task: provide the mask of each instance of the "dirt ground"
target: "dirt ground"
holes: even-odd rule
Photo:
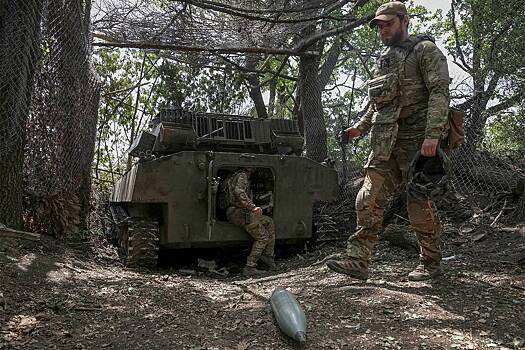
[[[332,247],[279,259],[280,271],[257,279],[248,279],[234,273],[224,278],[212,278],[196,271],[176,268],[162,268],[152,271],[130,270],[120,264],[113,249],[85,243],[65,243],[44,237],[37,242],[15,239],[0,238],[0,349],[191,349],[195,350],[298,349],[295,344],[280,333],[273,319],[268,299],[275,287],[282,286],[293,292],[305,311],[308,323],[307,349],[523,349],[525,336],[525,229],[498,230],[478,227],[467,235],[448,227],[444,239],[444,274],[437,282],[409,282],[405,276],[417,263],[417,254],[381,242],[371,267],[371,278],[365,283],[329,271],[322,261],[329,255],[343,251],[341,247]]]

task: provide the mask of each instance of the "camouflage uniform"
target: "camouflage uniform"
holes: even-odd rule
[[[446,58],[429,37],[418,38],[410,36],[405,42],[389,47],[382,52],[374,71],[374,77],[369,84],[371,104],[368,111],[356,125],[363,135],[370,132],[371,153],[365,166],[366,170],[365,181],[356,198],[357,224],[357,232],[349,238],[347,252],[348,256],[367,266],[378,240],[378,233],[382,225],[383,213],[388,200],[395,192],[406,186],[410,163],[420,149],[424,139],[442,139],[448,117],[449,95],[449,77]],[[434,270],[439,266],[441,259],[440,241],[441,227],[434,203],[428,198],[414,198],[408,190],[407,207],[411,225],[416,233],[420,246],[420,261],[424,266]]]
[[[232,223],[245,229],[254,240],[251,252],[247,259],[247,267],[256,267],[259,259],[263,256],[273,259],[275,242],[275,230],[272,218],[264,215],[260,216],[256,216],[252,211],[257,206],[253,203],[250,188],[249,176],[246,170],[239,170],[226,179],[229,202],[226,212],[227,220]]]

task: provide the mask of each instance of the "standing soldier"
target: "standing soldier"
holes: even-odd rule
[[[246,267],[242,270],[245,276],[250,276],[265,273],[257,268],[257,262],[260,260],[268,266],[272,270],[276,270],[276,265],[274,259],[275,233],[274,224],[272,218],[264,215],[262,209],[254,204],[252,198],[249,178],[253,172],[253,168],[243,168],[228,176],[221,186],[220,191],[223,198],[219,197],[220,206],[226,208],[226,216],[228,221],[245,229],[254,240],[251,251],[247,259]]]
[[[378,240],[378,233],[382,225],[384,209],[390,196],[407,183],[411,161],[420,153],[423,157],[436,157],[440,141],[445,136],[449,105],[449,76],[446,58],[429,36],[408,36],[409,19],[403,3],[395,1],[381,5],[369,26],[377,28],[380,39],[386,47],[376,63],[373,79],[369,81],[370,108],[356,125],[345,130],[349,138],[355,138],[370,132],[371,153],[365,166],[366,172],[364,183],[356,198],[357,231],[349,238],[346,257],[341,260],[329,260],[326,265],[332,270],[363,280],[368,279],[368,265]],[[407,205],[410,222],[417,236],[420,247],[420,264],[408,276],[410,280],[425,280],[439,275],[441,256],[440,244],[441,228],[435,206],[428,196],[414,196],[408,180]]]

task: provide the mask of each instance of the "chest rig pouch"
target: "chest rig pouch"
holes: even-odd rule
[[[396,102],[400,94],[400,90],[399,65],[403,63],[404,59],[404,52],[400,52],[400,50],[396,48],[389,48],[381,55],[376,64],[374,75],[374,78],[368,82],[368,93],[370,101],[374,104],[377,111],[388,105]]]
[[[393,103],[395,99],[399,96],[399,77],[397,72],[392,72],[377,77],[373,79],[368,82],[368,93],[370,101],[375,104],[376,110],[379,110],[388,104]]]
[[[400,93],[399,65],[403,60],[399,51],[395,49],[389,48],[379,59],[375,68],[375,77],[368,82],[368,92],[369,98],[374,107],[375,111],[371,119],[372,126],[370,134],[370,140],[371,152],[367,166],[369,165],[372,160],[384,161],[388,160],[396,140],[398,128],[397,121],[399,117],[400,109],[398,105]]]

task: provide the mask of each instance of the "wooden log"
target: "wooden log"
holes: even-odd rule
[[[16,230],[8,228],[3,225],[0,224],[0,238],[8,238],[23,239],[27,240],[36,241],[40,240],[41,236],[40,234],[32,233],[24,231]]]

